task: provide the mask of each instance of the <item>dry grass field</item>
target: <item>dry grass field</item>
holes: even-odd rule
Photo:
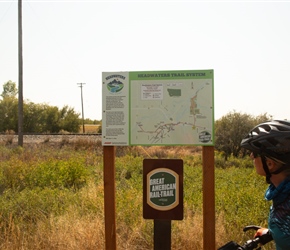
[[[85,133],[98,133],[100,125],[90,124],[84,124]],[[83,131],[83,127],[81,124],[79,132],[82,133]]]
[[[9,143],[10,139],[6,136],[0,143],[0,250],[78,250],[105,249],[104,222],[104,194],[102,145],[99,138],[94,136],[70,138],[60,136],[58,142],[52,138],[38,137],[36,144],[33,138],[26,138],[23,149],[18,147],[15,138]],[[172,250],[198,250],[203,249],[202,178],[201,155],[201,147],[163,147],[159,146],[149,147],[135,146],[137,147],[116,147],[116,219],[117,249],[124,250],[148,250],[153,249],[153,220],[144,220],[142,214],[142,162],[144,158],[181,158],[184,162],[184,218],[180,221],[172,221]],[[248,239],[252,234],[243,235],[242,227],[249,224],[265,225],[269,206],[263,200],[264,180],[258,178],[245,160],[230,158],[226,163],[217,152],[216,157],[216,245],[220,246],[231,239],[240,243]],[[273,249],[270,244],[266,249]]]

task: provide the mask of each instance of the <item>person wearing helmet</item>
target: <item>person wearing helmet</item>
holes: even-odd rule
[[[245,138],[241,141],[241,147],[250,151],[257,174],[265,176],[269,186],[265,194],[265,200],[272,201],[268,221],[268,229],[263,228],[258,230],[255,237],[260,236],[265,233],[270,233],[275,241],[276,247],[277,250],[290,250],[290,121],[275,120],[259,124],[253,128]]]

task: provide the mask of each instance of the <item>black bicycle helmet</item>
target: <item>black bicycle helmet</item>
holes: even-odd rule
[[[273,174],[277,174],[284,171],[290,167],[290,121],[276,120],[262,123],[253,128],[247,136],[243,139],[240,146],[260,155],[262,160],[263,168],[266,174],[266,179],[267,183],[271,183],[271,177]],[[266,157],[274,160],[283,164],[277,171],[270,172],[266,162]]]
[[[253,128],[245,138],[241,141],[241,147],[242,147],[251,151],[258,154],[263,155],[274,160],[277,160],[284,164],[290,164],[290,122],[282,120],[275,120],[263,123],[262,123]]]

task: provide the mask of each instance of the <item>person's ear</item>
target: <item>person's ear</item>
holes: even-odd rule
[[[277,165],[277,161],[276,163],[274,160],[267,158],[266,162],[268,167],[270,171],[273,170],[275,170]]]

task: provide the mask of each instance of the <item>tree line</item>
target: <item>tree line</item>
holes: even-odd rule
[[[73,132],[79,132],[81,123],[80,114],[78,113],[72,108],[66,105],[64,107],[60,108],[43,103],[39,104],[26,100],[23,103],[23,132],[26,133],[32,132],[35,133],[58,133],[62,131]],[[0,104],[0,133],[11,131],[18,132],[18,100],[17,98],[18,90],[15,82],[9,81],[3,85],[3,90],[1,95]],[[94,123],[96,122],[86,119],[86,123]]]
[[[38,104],[28,101],[24,101],[23,110],[24,115],[23,122],[23,132],[46,133],[58,133],[62,131],[73,132],[79,132],[81,123],[80,114],[76,112],[73,108],[66,106],[60,108],[46,104]],[[266,113],[258,116],[254,116],[240,112],[232,111],[215,121],[215,149],[223,153],[226,159],[232,155],[236,157],[243,157],[247,152],[240,147],[240,142],[254,126],[260,123],[271,120],[271,116]],[[0,132],[11,131],[18,132],[18,101],[17,96],[18,92],[15,82],[9,81],[3,85],[3,90],[0,101]],[[86,119],[85,124],[100,124],[101,121]],[[101,126],[99,131],[101,132]]]

